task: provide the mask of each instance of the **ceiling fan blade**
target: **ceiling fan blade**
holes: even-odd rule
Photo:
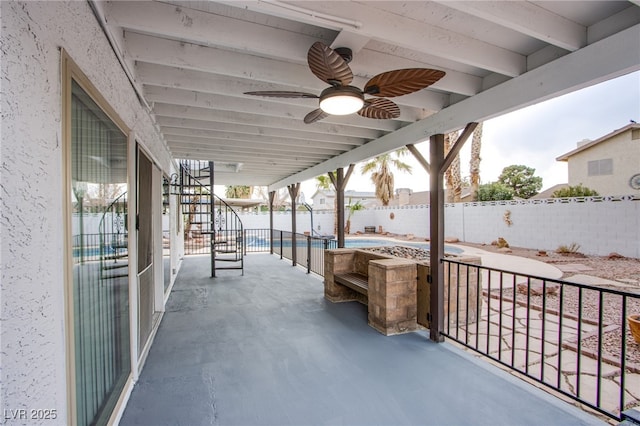
[[[304,118],[304,123],[306,124],[310,124],[321,120],[329,116],[329,114],[318,108],[318,109],[314,110],[307,114]]]
[[[381,98],[376,99],[372,99],[365,101],[365,105],[358,113],[359,115],[367,118],[380,119],[394,119],[400,117],[400,110],[397,104],[387,99]]]
[[[409,69],[401,69],[382,73],[375,76],[367,82],[363,92],[374,96],[387,97],[392,97],[399,96],[415,92],[429,86],[444,77],[445,72],[439,70],[419,68],[413,68]]]
[[[249,92],[244,92],[244,94],[249,95],[269,97],[286,98],[311,98],[316,99],[319,97],[313,94],[301,92],[289,91],[253,91]]]
[[[346,86],[350,84],[353,79],[353,74],[347,62],[335,51],[321,42],[316,42],[309,48],[307,59],[310,70],[320,79],[335,86],[338,81],[339,85]]]

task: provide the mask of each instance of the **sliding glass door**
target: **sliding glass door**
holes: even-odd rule
[[[106,424],[120,396],[130,372],[129,276],[127,182],[128,145],[127,136],[76,81],[72,80],[71,86],[70,161],[71,174],[72,226],[73,331],[76,420],[79,425]]]

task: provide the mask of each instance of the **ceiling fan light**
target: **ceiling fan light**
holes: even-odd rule
[[[327,89],[321,93],[319,107],[325,112],[332,115],[346,115],[354,113],[360,110],[364,104],[364,99],[362,94],[359,89],[348,86],[335,88],[333,87]]]

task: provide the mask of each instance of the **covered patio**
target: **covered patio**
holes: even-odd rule
[[[230,271],[215,279],[208,277],[209,256],[193,256],[186,258],[167,304],[164,318],[121,421],[120,425],[177,424],[201,425],[208,424],[300,425],[307,424],[543,424],[548,425],[601,424],[599,419],[447,343],[437,344],[429,339],[428,330],[387,337],[367,325],[367,308],[356,302],[333,304],[324,299],[322,279],[269,254],[249,254],[246,259],[247,267],[244,277]]]

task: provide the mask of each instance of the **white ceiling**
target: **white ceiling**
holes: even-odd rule
[[[141,1],[92,2],[137,90],[149,106],[174,157],[215,161],[215,184],[270,185],[272,189],[306,179],[440,133],[463,127],[468,121],[479,121],[640,69],[640,2],[634,1],[298,1],[263,0],[218,2],[210,1],[161,2]],[[316,99],[279,99],[250,96],[242,92],[262,90],[292,90],[318,94],[328,85],[314,76],[306,64],[307,50],[317,40],[333,47],[350,47],[355,54],[350,65],[355,75],[353,85],[362,88],[368,79],[383,71],[416,66],[444,70],[447,76],[426,90],[392,99],[402,108],[397,120],[373,120],[354,115],[331,118],[311,124],[303,124],[303,117],[318,106]]]

